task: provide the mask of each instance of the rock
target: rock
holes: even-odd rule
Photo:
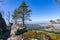
[[[19,36],[15,35],[16,36],[13,36],[7,39],[8,40],[22,40],[22,38],[19,34]]]

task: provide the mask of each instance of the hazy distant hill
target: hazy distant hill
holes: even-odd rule
[[[40,25],[36,24],[26,24],[27,27],[40,27]]]
[[[44,29],[44,27],[37,24],[26,24],[26,27],[29,29],[36,30],[40,30]]]

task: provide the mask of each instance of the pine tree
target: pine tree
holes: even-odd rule
[[[54,20],[50,20],[50,21],[52,24],[56,24],[56,21]]]
[[[55,2],[57,2],[60,6],[60,0],[55,0]]]
[[[18,8],[18,9],[15,10],[13,15],[13,19],[15,19],[15,24],[16,22],[16,20],[20,18],[21,20],[22,18],[22,24],[24,28],[25,26],[24,27],[25,24],[26,19],[27,20],[31,21],[30,17],[29,19],[30,15],[30,11],[31,12],[33,11],[28,9],[29,5],[28,7],[24,1],[22,3]]]

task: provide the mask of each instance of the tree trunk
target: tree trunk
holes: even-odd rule
[[[24,11],[23,14],[22,23],[23,27],[25,27],[24,24],[25,24],[24,21]]]
[[[23,26],[21,27],[25,27],[24,19],[24,15],[25,11],[24,13],[25,8],[23,8],[22,13],[23,18],[22,19],[22,24]]]

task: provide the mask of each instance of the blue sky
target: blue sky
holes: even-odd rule
[[[45,22],[51,20],[49,19],[54,19],[54,20],[58,18],[60,18],[60,6],[57,4],[59,3],[57,3],[53,0],[25,0],[26,4],[30,7],[28,8],[32,10],[31,15],[31,17],[30,17],[32,20],[32,22]],[[22,3],[22,0],[4,0],[2,3],[1,7],[5,13],[4,16],[5,20],[6,19],[6,15],[7,11],[10,11],[11,13],[12,14],[15,9],[19,7],[18,6]],[[1,4],[1,3],[0,2],[0,4]]]

